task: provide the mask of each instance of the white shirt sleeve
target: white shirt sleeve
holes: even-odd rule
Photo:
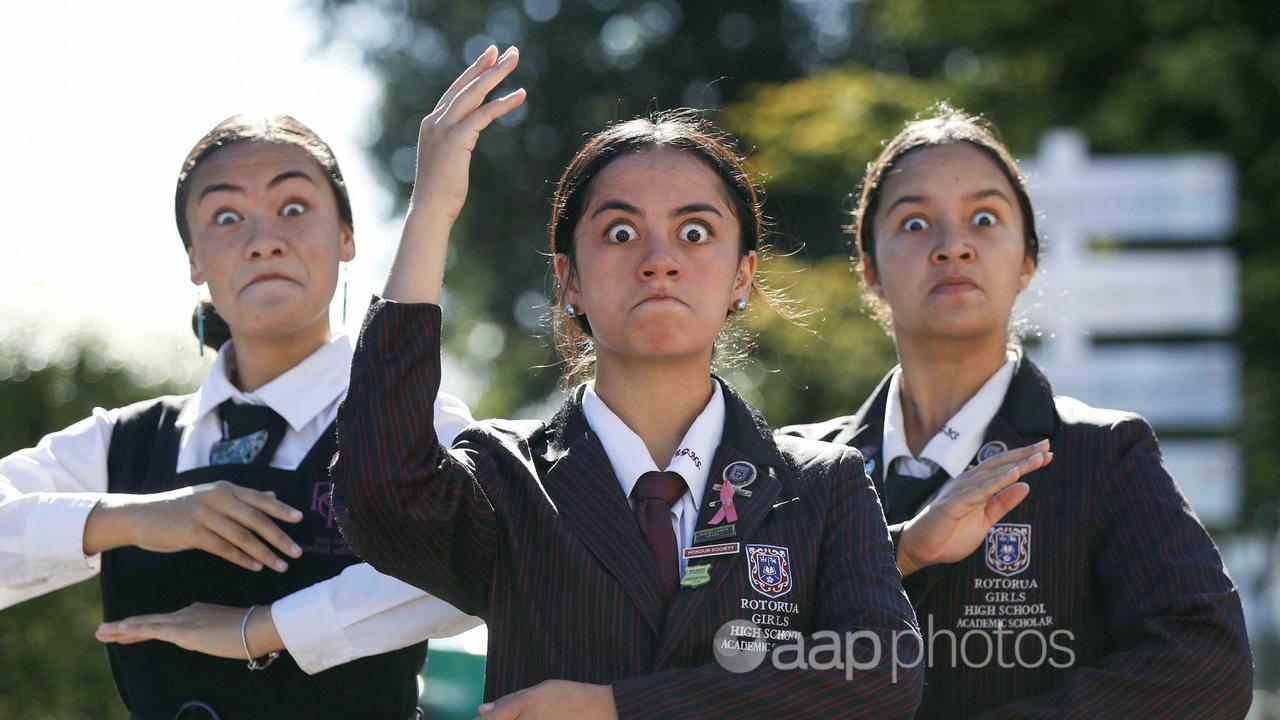
[[[0,459],[0,609],[92,577],[98,572],[100,557],[83,555],[83,532],[90,511],[106,493],[108,485],[107,458],[110,439],[119,412],[97,408],[91,416],[59,432],[45,436],[36,447],[22,450]]]
[[[361,563],[347,568],[339,575],[296,592],[273,603],[271,613],[277,631],[294,660],[303,671],[312,674],[363,657],[389,652],[427,639],[449,637],[481,625],[480,619],[463,613],[447,603],[403,582],[380,573],[367,564]],[[474,420],[463,401],[441,392],[435,403],[435,425],[442,444],[451,445],[455,436]]]

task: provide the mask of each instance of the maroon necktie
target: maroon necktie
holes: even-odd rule
[[[639,478],[631,493],[635,506],[634,513],[642,535],[656,563],[659,580],[664,592],[663,600],[668,601],[677,593],[679,585],[678,545],[671,518],[672,507],[687,490],[684,479],[678,473],[650,471]]]

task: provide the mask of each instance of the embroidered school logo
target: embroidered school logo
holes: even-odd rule
[[[788,548],[765,545],[746,545],[750,584],[756,591],[770,598],[777,598],[789,592],[792,588],[792,579]]]
[[[331,529],[334,525],[334,515],[332,503],[332,482],[325,481],[315,483],[313,490],[313,500],[311,506],[311,510],[318,513],[326,519],[326,526]]]
[[[1029,566],[1030,552],[1031,524],[1000,523],[993,526],[986,538],[986,564],[992,571],[1005,576],[1012,576],[1025,570]]]

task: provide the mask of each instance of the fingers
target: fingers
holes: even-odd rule
[[[272,492],[262,492],[242,487],[231,485],[232,493],[235,498],[255,509],[269,516],[285,522],[295,523],[301,520],[302,512],[278,500]]]
[[[490,125],[493,121],[509,112],[523,103],[526,97],[525,89],[521,88],[498,99],[485,104],[479,108],[465,119],[460,127],[464,127],[469,133],[478,134]]]
[[[152,640],[163,640],[166,629],[176,621],[173,613],[165,614],[135,616],[111,623],[103,623],[95,630],[95,638],[104,643],[131,644]]]
[[[226,508],[226,515],[284,553],[295,558],[301,555],[302,550],[291,538],[266,515],[261,511],[261,505],[251,505],[247,502],[240,504],[232,504]],[[302,513],[272,498],[265,500],[278,506],[287,510],[293,522],[301,518]],[[265,502],[261,497],[265,494],[250,490],[240,489],[246,493],[256,493],[259,497],[258,503]]]
[[[489,68],[497,61],[498,51],[496,46],[490,45],[449,87],[442,96],[432,112],[436,112],[449,105],[459,92],[483,72]]]
[[[247,569],[255,572],[263,570],[263,564],[217,534],[205,528],[200,528],[195,531],[192,544],[193,548],[202,550]]]
[[[1013,466],[1038,453],[1048,452],[1050,445],[1047,439],[1030,445],[1005,451],[989,458],[978,465],[979,468],[998,470],[999,468]]]
[[[485,97],[513,72],[519,61],[519,50],[512,46],[499,58],[496,64],[485,70],[462,89],[450,102],[442,118],[442,122],[446,127],[460,123],[483,103]]]
[[[995,495],[986,506],[986,518],[988,526],[993,525],[1024,500],[1030,494],[1030,486],[1024,482],[1018,482],[1009,486]]]
[[[214,514],[205,521],[205,528],[218,536],[263,565],[270,567],[278,572],[285,572],[288,564],[268,548],[257,535],[251,532],[242,525],[225,515]]]

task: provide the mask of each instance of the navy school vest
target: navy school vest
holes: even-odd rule
[[[174,611],[198,601],[232,606],[267,605],[291,593],[339,574],[345,568],[360,561],[341,538],[330,505],[328,465],[336,450],[336,428],[330,425],[296,470],[230,465],[210,466],[176,474],[180,432],[174,421],[192,396],[163,398],[126,409],[115,424],[108,454],[109,492],[149,494],[221,480],[257,490],[272,490],[281,501],[304,512],[299,524],[278,523],[304,551],[299,559],[286,558],[290,568],[283,574],[267,569],[253,573],[207,552],[195,550],[168,554],[127,547],[103,552],[100,575],[105,621],[116,621],[133,615]],[[249,671],[244,659],[230,660],[188,651],[166,642],[152,641],[130,645],[107,644],[110,665],[120,696],[135,718],[169,720],[183,703],[196,699],[216,709],[223,720],[310,718],[383,718],[401,720],[414,714],[418,694],[417,675],[425,660],[426,642],[384,654],[360,659],[308,676],[285,651],[267,670]]]

